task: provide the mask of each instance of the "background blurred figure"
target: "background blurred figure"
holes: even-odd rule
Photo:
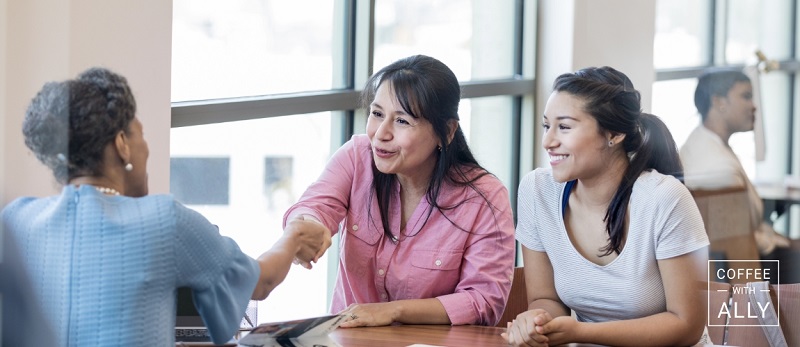
[[[705,279],[708,240],[700,214],[689,191],[674,176],[682,172],[676,145],[665,125],[655,116],[641,113],[639,93],[625,74],[609,67],[583,69],[558,76],[545,109],[543,146],[549,153],[551,168],[538,168],[524,177],[519,187],[517,237],[522,245],[529,310],[518,315],[503,335],[514,346],[550,346],[576,342],[621,346],[693,345],[700,340],[706,318],[705,293],[697,289],[697,282]],[[575,311],[577,319],[570,316],[570,309]]]
[[[471,152],[459,124],[458,107],[461,93],[459,83],[451,70],[438,60],[425,56],[413,56],[397,61],[374,74],[366,84],[361,99],[370,112],[365,135],[356,135],[336,152],[319,178],[284,216],[286,223],[298,218],[317,219],[328,229],[341,235],[341,257],[331,312],[346,312],[349,316],[343,327],[388,325],[394,322],[417,324],[496,324],[502,314],[509,293],[514,261],[513,219],[507,190],[498,179],[478,164]]]
[[[236,330],[250,298],[263,299],[284,279],[294,257],[309,262],[316,261],[330,244],[330,236],[312,222],[297,220],[287,226],[283,237],[256,261],[242,253],[234,241],[219,234],[217,228],[200,215],[175,201],[171,195],[148,195],[146,164],[149,152],[140,121],[136,117],[135,100],[125,78],[106,69],[94,68],[86,71],[73,80],[47,83],[31,102],[23,124],[24,141],[40,161],[51,168],[58,182],[65,185],[60,195],[43,198],[19,198],[8,205],[2,212],[3,225],[23,257],[24,270],[30,275],[34,292],[47,313],[47,324],[54,329],[57,345],[86,346],[133,345],[173,346],[177,287],[188,287],[193,290],[194,300],[214,342],[221,343],[230,339]]]
[[[788,249],[790,242],[787,238],[775,232],[770,224],[763,221],[763,203],[737,157],[728,144],[731,135],[737,132],[751,131],[754,127],[756,108],[753,101],[753,93],[751,81],[745,74],[737,70],[718,70],[707,72],[699,78],[695,94],[695,104],[702,119],[701,124],[694,130],[681,148],[680,153],[685,171],[685,184],[691,189],[705,189],[710,190],[726,188],[745,187],[748,191],[750,206],[750,218],[757,246],[764,259],[779,259],[783,265],[781,283],[799,282],[800,271],[792,271],[800,261],[800,254]]]

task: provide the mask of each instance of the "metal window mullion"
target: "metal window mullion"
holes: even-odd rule
[[[358,97],[358,92],[351,90],[332,90],[328,91],[275,95],[252,98],[247,98],[173,103],[171,119],[173,128],[178,127],[199,125],[266,118],[280,116],[352,109]]]

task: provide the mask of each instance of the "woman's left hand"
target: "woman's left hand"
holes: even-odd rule
[[[353,304],[340,313],[346,315],[345,321],[339,327],[348,328],[368,326],[384,326],[392,324],[394,321],[394,305],[391,301],[386,303],[377,303]]]
[[[580,339],[579,328],[580,330],[581,323],[571,316],[561,316],[555,318],[543,325],[534,327],[539,334],[547,336],[549,345],[559,345],[574,342]]]

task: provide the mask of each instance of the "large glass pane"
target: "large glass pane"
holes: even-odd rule
[[[334,34],[344,36],[343,32],[334,31],[334,0],[285,1],[281,0],[173,0],[172,101],[200,100],[339,88],[340,79],[333,78],[334,50],[332,46]]]
[[[694,66],[701,66],[710,64],[712,35],[711,30],[711,0],[656,0],[656,28],[654,40],[654,65],[656,69],[672,68]]]
[[[725,52],[726,61],[732,64],[751,63],[757,60],[754,53],[757,49],[761,50],[771,59],[781,60],[790,58],[792,53],[791,49],[792,27],[792,0],[772,0],[768,1],[752,0],[730,0],[728,4],[727,33]]]
[[[514,75],[515,27],[515,0],[444,0],[440,1],[418,0],[376,0],[375,7],[374,72],[398,59],[417,54],[429,55],[440,60],[451,68],[460,81],[483,79],[509,78]]]
[[[331,153],[331,113],[319,113],[171,129],[171,184],[177,199],[186,199],[189,207],[195,209],[219,227],[221,233],[234,239],[245,253],[255,258],[268,249],[282,234],[282,216],[288,208],[321,173]],[[336,259],[324,258],[310,271],[294,265],[285,281],[272,292],[268,299],[258,303],[258,322],[264,322],[318,316],[327,312],[327,263]],[[191,192],[178,188],[187,184],[195,189]],[[206,185],[215,185],[215,189],[207,189]],[[227,187],[227,191],[220,191],[220,187]]]
[[[669,129],[678,146],[682,146],[692,131],[700,122],[700,116],[694,104],[694,94],[697,84],[697,79],[692,78],[690,79],[684,79],[654,82],[653,86],[652,103],[652,113],[661,118]]]
[[[473,153],[478,162],[502,181],[509,190],[516,183],[512,181],[512,161],[518,159],[512,157],[512,132],[514,128],[512,122],[513,97],[507,96],[497,96],[462,100],[459,106],[460,123]]]

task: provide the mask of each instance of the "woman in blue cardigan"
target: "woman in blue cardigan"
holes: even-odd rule
[[[220,235],[216,227],[198,213],[183,206],[170,195],[148,195],[146,163],[149,152],[141,123],[136,117],[135,100],[125,78],[106,69],[92,68],[72,80],[47,83],[30,104],[23,125],[25,142],[39,160],[52,170],[58,182],[65,185],[60,195],[42,198],[21,197],[4,208],[2,216],[5,232],[13,234],[36,294],[47,313],[47,323],[55,333],[58,345],[83,346],[132,345],[173,346],[177,287],[191,287],[197,307],[215,343],[227,342],[235,332],[249,300],[265,298],[285,277],[294,259],[309,265],[320,257],[330,244],[330,235],[317,222],[298,220],[285,228],[283,237],[268,251],[255,260],[242,253],[234,241]]]

